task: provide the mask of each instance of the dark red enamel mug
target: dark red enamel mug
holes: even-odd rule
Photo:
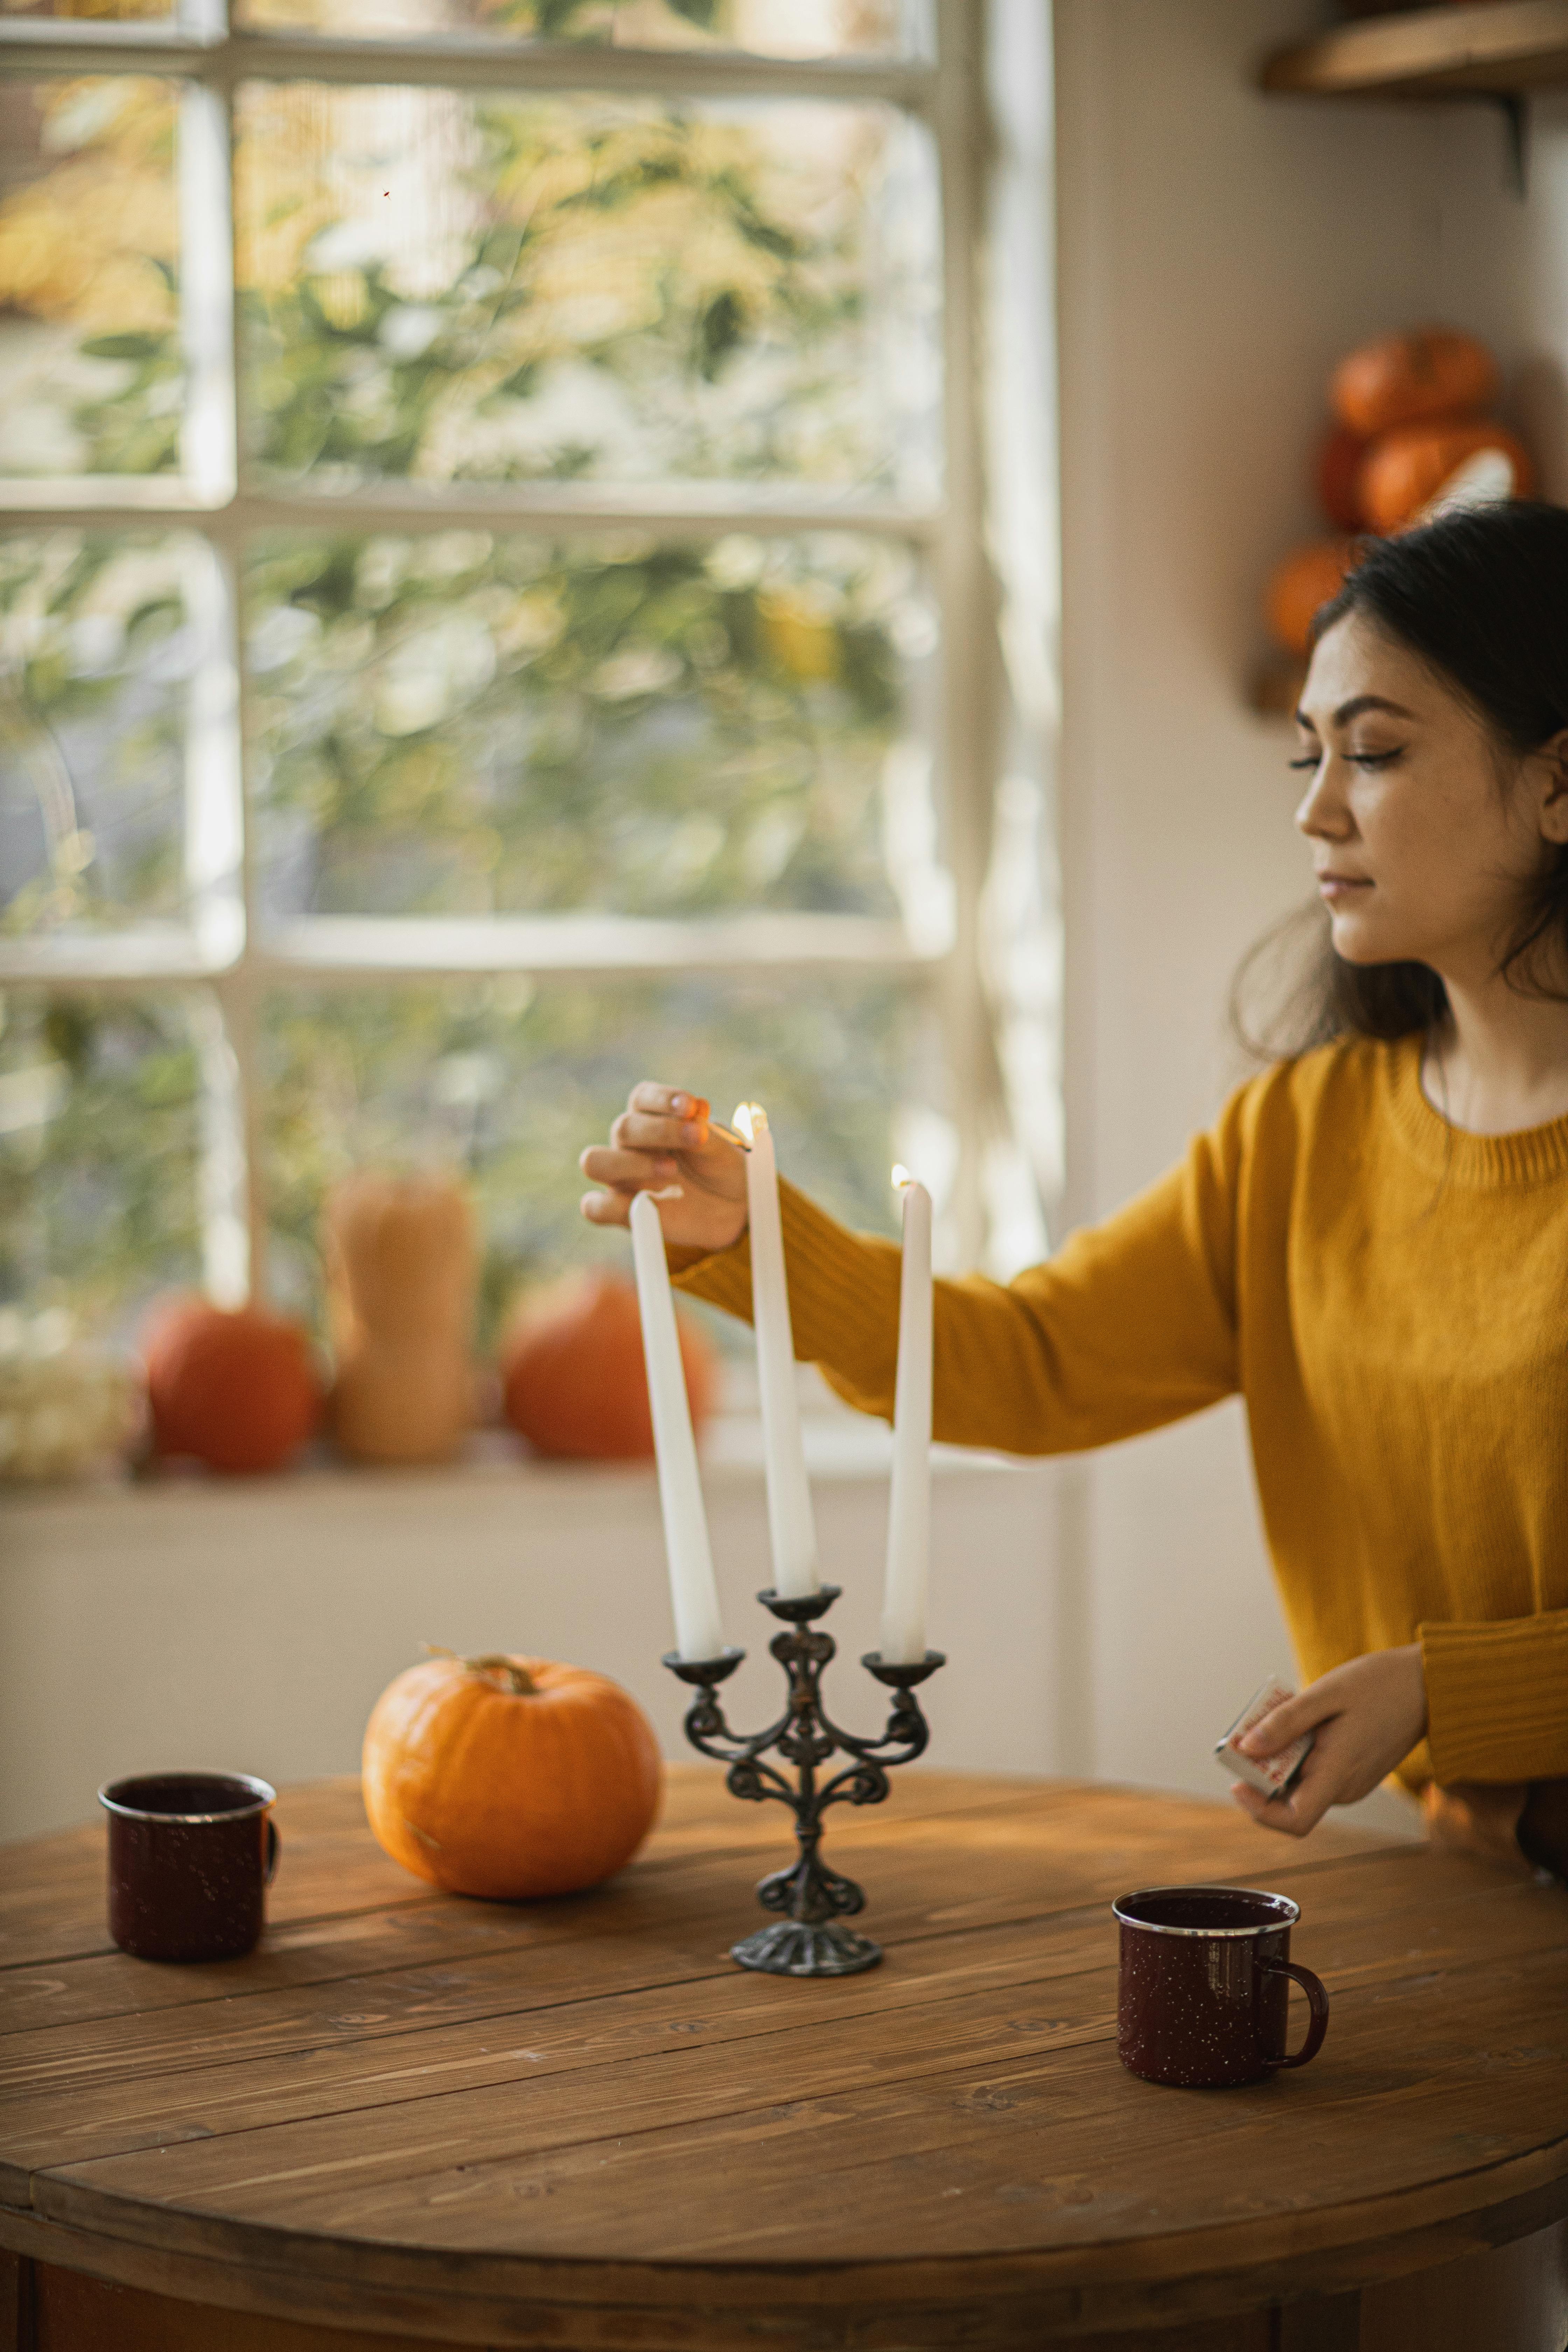
[[[268,1811],[277,1794],[268,1782],[249,1776],[211,1773],[164,1773],[136,1776],[105,1785],[98,1796],[109,1817],[109,1928],[115,1944],[139,1958],[167,1961],[214,1960],[239,1956],[254,1948],[264,1923],[264,1893],[276,1870],[279,1840]]]
[[[1300,1916],[1299,1906],[1284,1895],[1246,1889],[1193,1886],[1142,1890],[1119,1898],[1111,1907],[1120,1926],[1118,2053],[1127,2069],[1151,2081],[1192,2087],[1216,2087],[1255,2083],[1281,2069],[1304,2065],[1319,2053],[1327,2029],[1330,1997],[1318,1977],[1289,1958],[1290,1929]],[[1288,1991],[1292,1980],[1303,1990],[1311,2011],[1306,2037],[1298,2052],[1287,2052]]]

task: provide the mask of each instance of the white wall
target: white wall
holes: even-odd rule
[[[1441,187],[1442,281],[1450,300],[1497,346],[1508,371],[1510,407],[1540,465],[1543,495],[1568,504],[1568,91],[1542,95],[1532,106],[1528,143],[1527,195],[1522,204],[1493,164],[1500,134],[1494,129],[1482,142],[1483,164],[1462,182],[1446,173]]]
[[[1303,0],[1056,0],[1063,494],[1064,883],[1068,936],[1068,1224],[1107,1212],[1169,1164],[1244,1070],[1226,1039],[1225,1004],[1231,972],[1247,943],[1308,891],[1308,863],[1293,832],[1286,730],[1248,713],[1244,684],[1261,643],[1256,607],[1268,566],[1316,525],[1304,482],[1331,363],[1351,345],[1390,328],[1443,316],[1494,337],[1517,380],[1556,496],[1568,497],[1563,362],[1568,355],[1568,114],[1559,100],[1539,107],[1529,205],[1506,192],[1501,126],[1489,109],[1405,110],[1263,100],[1249,84],[1257,55],[1322,20]],[[1207,1744],[1268,1669],[1290,1659],[1258,1528],[1240,1408],[1102,1454],[1084,1470],[1066,1541],[1068,1622],[1082,1623],[1093,1720],[1074,1734],[1071,1760],[1112,1777],[1209,1789]]]
[[[254,1771],[279,1782],[356,1769],[364,1723],[379,1690],[432,1642],[466,1653],[507,1649],[590,1664],[623,1682],[650,1712],[668,1755],[683,1756],[684,1690],[659,1663],[672,1638],[653,1472],[524,1464],[499,1450],[494,1459],[439,1472],[307,1471],[283,1478],[14,1492],[0,1506],[0,1839],[84,1819],[103,1780],[141,1769],[205,1767]],[[934,1477],[931,1640],[950,1660],[922,1694],[933,1728],[933,1764],[1045,1773],[1060,1768],[1049,1695],[1056,1659],[1053,1470],[947,1456]],[[827,1622],[841,1653],[828,1675],[828,1701],[847,1729],[880,1730],[890,1697],[858,1664],[877,1643],[887,1504],[886,1432],[856,1424],[815,1432],[816,1512],[825,1574],[845,1589]],[[763,1479],[752,1464],[710,1459],[705,1483],[728,1638],[751,1654],[725,1692],[741,1727],[752,1729],[776,1713],[783,1676],[765,1649],[778,1624],[753,1600],[769,1577]]]

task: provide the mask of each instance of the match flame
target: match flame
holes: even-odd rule
[[[908,1170],[899,1163],[895,1163],[891,1171],[891,1181],[895,1190],[900,1192],[915,1181]]]
[[[759,1126],[765,1128],[767,1123],[766,1114],[761,1106],[752,1103],[741,1103],[734,1111],[732,1124],[749,1147],[754,1142],[756,1130]]]

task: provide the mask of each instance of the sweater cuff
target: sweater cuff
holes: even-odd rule
[[[1529,1618],[1496,1622],[1422,1624],[1418,1630],[1427,1691],[1428,1738],[1434,1774],[1439,1783],[1516,1781],[1568,1776],[1568,1612],[1553,1612]]]
[[[801,1361],[821,1361],[835,1325],[844,1324],[847,1302],[858,1301],[866,1291],[868,1242],[842,1226],[782,1178],[779,1184],[781,1218],[795,1352]],[[748,1321],[752,1320],[752,1272],[749,1230],[726,1250],[708,1254],[667,1247],[667,1258],[675,1287]]]
[[[667,1244],[666,1256],[673,1287],[688,1296],[699,1297],[745,1320],[751,1320],[752,1295],[749,1229],[726,1249],[710,1253]]]

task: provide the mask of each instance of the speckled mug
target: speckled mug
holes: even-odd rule
[[[1300,1916],[1299,1906],[1281,1895],[1226,1887],[1181,1886],[1144,1890],[1120,1897],[1111,1907],[1120,1926],[1118,2049],[1123,2065],[1146,2080],[1190,2087],[1221,2087],[1258,2082],[1279,2069],[1303,2065],[1318,2053],[1327,2030],[1330,1999],[1319,1978],[1289,1958],[1290,1928]],[[1295,2053],[1286,2052],[1288,1990],[1291,1979],[1305,1991],[1311,2011],[1306,2039]]]
[[[268,1782],[248,1776],[212,1773],[160,1773],[137,1776],[105,1785],[98,1799],[109,1815],[108,1898],[110,1933],[117,1945],[138,1958],[164,1961],[208,1961],[240,1956],[254,1948],[263,1926],[264,1892],[276,1869],[279,1840],[268,1811],[277,1794]]]

